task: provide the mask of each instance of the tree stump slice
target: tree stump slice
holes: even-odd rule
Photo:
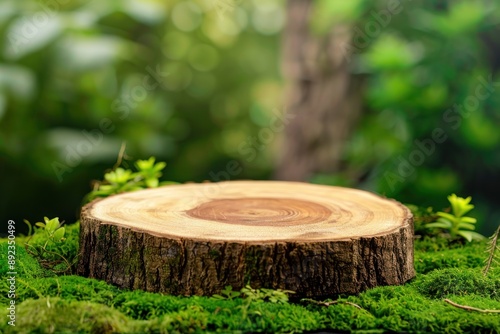
[[[371,193],[354,189],[294,182],[262,181],[230,181],[228,182],[175,185],[117,195],[94,201],[83,207],[81,215],[80,259],[77,270],[80,275],[104,280],[120,287],[180,295],[213,295],[229,285],[238,290],[246,286],[293,290],[300,297],[324,297],[343,293],[352,294],[377,286],[402,284],[415,276],[413,264],[413,219],[409,210],[398,202],[382,198]]]

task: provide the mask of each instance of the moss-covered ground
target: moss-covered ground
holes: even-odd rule
[[[420,333],[500,333],[500,314],[469,311],[452,306],[444,301],[445,297],[456,303],[483,309],[500,309],[500,270],[494,267],[486,277],[480,272],[485,258],[486,243],[480,242],[450,245],[445,241],[428,239],[416,241],[415,258],[416,278],[403,286],[378,287],[354,296],[342,296],[336,304],[325,306],[303,301],[276,303],[249,300],[244,298],[220,299],[209,297],[179,297],[136,291],[121,290],[104,282],[70,275],[58,276],[42,268],[36,260],[26,252],[23,246],[24,238],[17,238],[16,327],[8,325],[7,269],[6,265],[7,247],[6,239],[0,242],[1,277],[0,312],[0,333],[140,333],[239,332],[296,332]],[[76,253],[78,229],[76,224],[67,228],[67,239],[63,251],[68,257]]]

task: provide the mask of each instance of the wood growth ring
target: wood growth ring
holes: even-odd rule
[[[332,211],[324,206],[308,201],[289,198],[243,198],[233,199],[229,198],[227,199],[216,199],[204,203],[186,212],[190,217],[224,223],[245,225],[262,226],[280,226],[301,225],[318,223],[329,219],[332,215]]]

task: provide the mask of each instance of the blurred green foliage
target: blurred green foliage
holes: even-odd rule
[[[316,5],[323,14],[323,23],[314,22],[312,28],[335,19],[350,26],[353,32],[352,43],[338,48],[349,58],[353,73],[366,77],[365,105],[366,111],[345,152],[345,171],[334,176],[319,175],[312,181],[332,184],[360,186],[406,202],[446,207],[446,194],[455,192],[475,199],[481,231],[491,234],[500,219],[497,190],[500,183],[500,133],[497,128],[500,123],[500,45],[494,37],[500,33],[500,3],[483,0],[475,1],[437,1],[423,0],[411,1],[359,0],[347,4],[335,1],[318,1]]]
[[[91,192],[84,197],[84,204],[93,200],[99,197],[104,197],[125,192],[157,187],[167,185],[176,184],[176,182],[170,181],[161,181],[159,180],[163,173],[162,171],[166,166],[166,162],[161,162],[155,163],[155,157],[151,157],[147,160],[137,160],[134,164],[137,171],[135,172],[129,169],[125,169],[121,167],[117,167],[113,170],[107,173],[105,173],[103,181],[96,181],[94,188]]]
[[[33,220],[41,216],[58,216],[70,222],[74,219],[84,194],[90,190],[91,180],[98,178],[116,159],[122,143],[126,143],[128,156],[135,160],[153,155],[169,163],[169,179],[179,181],[201,181],[209,178],[209,171],[220,171],[230,158],[240,158],[241,147],[254,145],[249,138],[265,125],[281,105],[282,91],[278,60],[279,33],[284,23],[284,1],[184,1],[136,0],[97,2],[93,1],[33,0],[25,1],[5,0],[0,5],[0,32],[4,37],[0,45],[0,191],[3,195],[0,207],[0,219]],[[269,174],[273,163],[270,149],[250,159],[238,178],[266,178]]]
[[[233,178],[270,178],[279,146],[278,135],[265,145],[256,140],[260,130],[268,126],[274,114],[283,112],[283,83],[280,77],[280,40],[285,18],[285,0],[173,0],[123,1],[5,0],[0,3],[0,157],[0,220],[34,220],[41,216],[59,216],[63,220],[73,221],[83,196],[90,188],[91,180],[96,179],[114,162],[123,142],[127,144],[127,154],[134,160],[154,156],[170,165],[166,179],[180,181],[201,181],[226,168],[227,162],[234,159],[242,163],[242,171]],[[344,170],[335,175],[319,175],[312,181],[366,188],[406,202],[445,207],[446,194],[472,195],[476,203],[479,231],[489,235],[500,218],[500,209],[496,208],[500,178],[500,133],[497,129],[500,119],[499,46],[495,38],[499,33],[500,3],[492,1],[379,0],[333,1],[315,0],[311,15],[311,32],[324,37],[334,24],[348,25],[354,34],[351,44],[339,46],[338,51],[348,57],[353,74],[365,77],[365,114],[345,149]]]

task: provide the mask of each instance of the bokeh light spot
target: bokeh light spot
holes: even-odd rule
[[[163,40],[164,43],[162,48],[163,54],[167,57],[171,59],[178,60],[182,59],[186,54],[191,44],[190,38],[186,34],[179,32],[172,32],[167,34],[166,34]]]
[[[188,1],[184,1],[186,2],[181,2],[175,6],[172,12],[172,20],[175,26],[180,30],[187,32],[192,31],[200,25],[202,21],[202,12],[199,6],[195,3]]]
[[[263,34],[269,35],[277,33],[282,29],[285,20],[283,8],[281,8],[278,4],[272,3],[265,3],[257,6],[252,14],[252,23],[255,29],[259,32]]]

